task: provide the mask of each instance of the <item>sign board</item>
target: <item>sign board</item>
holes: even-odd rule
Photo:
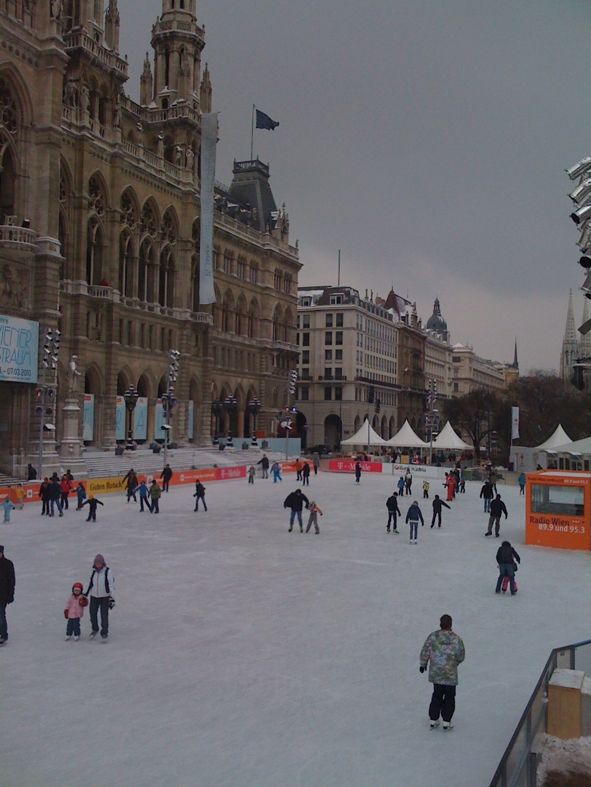
[[[147,397],[139,397],[137,400],[136,406],[133,412],[133,436],[135,440],[147,440],[148,401]]]
[[[329,460],[328,465],[328,471],[331,472],[354,473],[356,461],[352,460]],[[368,462],[362,461],[361,463],[362,472],[381,473],[383,466],[381,462]]]
[[[0,381],[5,381],[25,383],[37,383],[38,376],[39,323],[5,315],[0,315]]]
[[[589,551],[591,547],[591,473],[568,471],[548,471],[537,473],[526,474],[526,544],[558,548]]]
[[[453,468],[445,468],[428,465],[392,463],[391,462],[392,474],[398,476],[405,475],[407,470],[409,470],[414,478],[423,479],[421,478],[439,479],[444,480],[446,471],[448,472]]]

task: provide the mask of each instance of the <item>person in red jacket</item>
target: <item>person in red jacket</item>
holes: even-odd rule
[[[72,489],[72,483],[66,474],[64,474],[60,482],[60,501],[62,509],[68,510],[69,506],[68,497]]]

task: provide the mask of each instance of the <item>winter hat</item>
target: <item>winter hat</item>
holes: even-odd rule
[[[75,582],[72,587],[72,593],[77,587],[82,593],[83,589],[83,584],[79,582]]]
[[[103,564],[101,565],[106,565],[106,562],[103,555],[99,553],[95,556],[94,563],[99,562]]]

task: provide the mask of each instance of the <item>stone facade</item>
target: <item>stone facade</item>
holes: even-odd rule
[[[146,443],[157,436],[157,410],[166,386],[169,349],[181,351],[171,435],[177,441],[209,442],[214,428],[246,436],[253,430],[247,404],[254,396],[263,403],[256,429],[268,429],[277,404],[283,401],[288,369],[295,368],[298,249],[289,243],[289,220],[285,207],[277,209],[269,186],[269,168],[260,161],[235,163],[232,185],[216,189],[214,244],[216,304],[202,307],[199,298],[199,195],[201,115],[212,110],[212,87],[207,67],[200,67],[205,35],[195,16],[195,0],[166,0],[152,31],[153,61],[147,56],[142,77],[139,105],[126,95],[127,62],[119,53],[119,14],[115,0],[105,10],[102,0],[0,1],[0,312],[40,322],[42,335],[47,328],[60,328],[62,337],[57,371],[40,369],[40,380],[53,403],[41,417],[56,419],[56,439],[46,440],[48,462],[60,463],[54,447],[62,437],[64,404],[71,393],[67,379],[68,360],[76,354],[81,374],[76,397],[82,414],[82,394],[95,397],[90,444],[107,449],[115,446],[117,399],[133,384],[147,405]],[[40,423],[33,385],[1,382],[0,467],[14,475],[37,456]],[[237,410],[212,417],[212,402],[235,396]]]

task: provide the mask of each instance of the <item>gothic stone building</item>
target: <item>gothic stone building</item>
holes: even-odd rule
[[[278,210],[270,188],[268,167],[261,162],[235,162],[232,185],[216,189],[214,275],[217,300],[213,306],[199,305],[199,171],[201,114],[212,110],[212,88],[207,66],[202,70],[204,31],[196,19],[195,0],[163,0],[162,13],[152,28],[153,59],[146,55],[138,104],[126,95],[127,62],[119,53],[119,16],[116,0],[77,0],[0,0],[0,315],[39,322],[42,337],[48,328],[60,328],[62,337],[57,370],[38,368],[48,407],[42,419],[55,418],[56,438],[45,447],[53,452],[61,437],[63,404],[68,395],[93,403],[79,425],[88,444],[110,449],[122,435],[116,421],[123,393],[134,384],[143,404],[144,425],[133,432],[140,441],[163,436],[158,419],[159,399],[164,391],[169,349],[181,351],[172,434],[177,441],[209,442],[214,428],[247,436],[252,429],[247,404],[254,397],[263,402],[257,428],[267,429],[275,412],[284,402],[288,368],[296,365],[295,329],[299,262],[297,248],[289,244],[289,222],[284,207]],[[0,468],[16,474],[36,455],[40,422],[35,385],[0,381]],[[212,418],[212,401],[236,397],[238,410]],[[71,356],[76,355],[81,373],[77,387],[68,382],[67,371]]]

